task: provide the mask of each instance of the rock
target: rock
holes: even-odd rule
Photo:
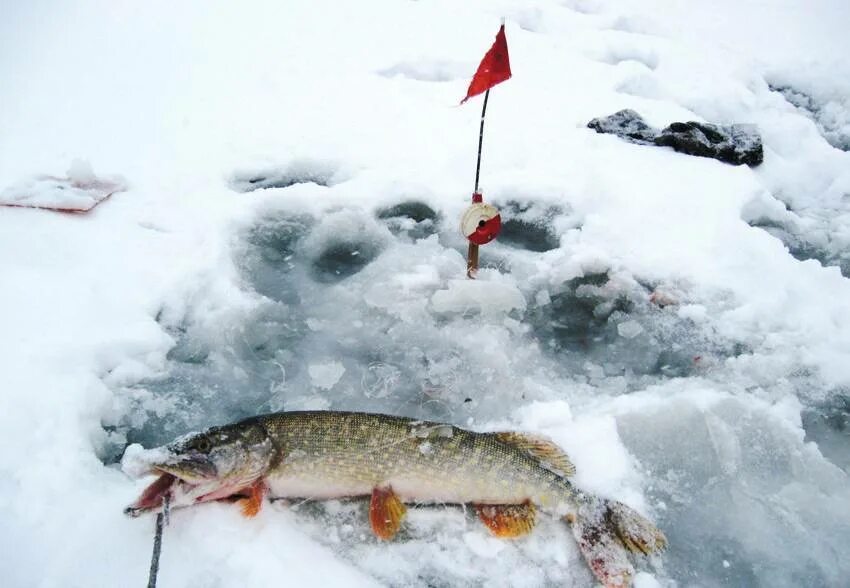
[[[671,147],[676,151],[692,155],[713,158],[723,162],[738,165],[744,164],[752,166],[759,165],[763,160],[762,140],[755,125],[742,124],[720,125],[692,121],[686,122],[675,122],[660,131],[648,125],[638,113],[630,109],[624,109],[606,117],[595,118],[586,125],[600,133],[613,134],[632,143],[647,145],[651,144]]]
[[[761,138],[755,125],[735,124],[726,126],[691,121],[683,123],[673,123],[662,131],[654,140],[656,145],[669,146],[679,152],[698,156],[714,158],[724,162],[736,165],[746,164],[752,166],[759,165],[763,160],[763,150]]]
[[[600,133],[613,134],[633,143],[640,144],[653,144],[658,134],[658,130],[650,127],[636,111],[629,109],[624,109],[606,117],[595,118],[586,125]]]

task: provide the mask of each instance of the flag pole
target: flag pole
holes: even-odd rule
[[[483,134],[486,111],[490,90],[488,89],[485,94],[481,116],[477,160],[475,180],[474,193],[478,194],[479,188],[479,183],[481,159],[483,142]]]
[[[482,198],[479,192],[479,186],[480,170],[483,140],[484,125],[489,94],[489,88],[485,93],[480,122],[480,126],[478,148],[475,181],[473,197],[473,202],[481,202]],[[467,268],[467,277],[471,279],[475,279],[479,264],[479,245],[470,241],[468,245]]]

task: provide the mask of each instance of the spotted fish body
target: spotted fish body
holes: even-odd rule
[[[308,411],[267,414],[182,437],[165,447],[151,450],[150,471],[161,475],[126,512],[132,515],[160,509],[166,494],[174,506],[186,506],[212,500],[241,500],[244,515],[253,516],[260,510],[264,497],[324,499],[370,495],[370,523],[377,536],[388,541],[396,534],[405,512],[405,503],[472,503],[482,521],[496,536],[513,537],[532,531],[537,507],[569,521],[581,551],[592,571],[608,587],[630,586],[634,571],[627,553],[650,553],[664,549],[667,540],[652,523],[622,503],[597,497],[573,487],[568,478],[575,470],[563,451],[547,439],[516,432],[479,433],[446,424],[386,415],[352,412]]]
[[[492,433],[477,433],[449,425],[376,414],[316,411],[273,414],[258,418],[275,444],[281,458],[269,471],[267,480],[272,496],[328,498],[369,495],[375,487],[389,486],[404,501],[424,503],[449,503],[516,504],[530,501],[542,507],[566,506],[575,492],[564,476],[542,466],[539,459]]]

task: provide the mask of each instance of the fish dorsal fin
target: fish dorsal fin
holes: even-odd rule
[[[494,435],[501,441],[523,450],[540,461],[541,465],[555,472],[567,477],[575,475],[575,467],[565,452],[552,441],[544,437],[518,432],[499,432]]]

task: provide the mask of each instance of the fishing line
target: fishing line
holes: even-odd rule
[[[156,527],[152,557],[147,588],[156,588],[162,542],[163,529],[169,523],[169,514],[170,492],[164,495],[163,502],[162,512],[158,513],[156,521]]]

